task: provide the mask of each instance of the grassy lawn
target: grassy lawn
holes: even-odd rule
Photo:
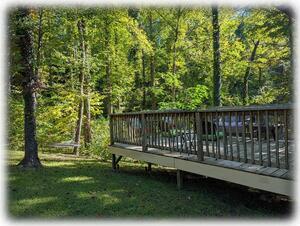
[[[39,154],[44,167],[38,170],[24,170],[15,166],[23,156],[23,152],[11,152],[8,161],[9,166],[8,177],[8,214],[12,217],[32,217],[39,218],[43,217],[58,218],[74,217],[99,218],[134,218],[138,217],[149,218],[174,218],[215,217],[219,216],[230,217],[260,218],[265,217],[289,217],[293,205],[289,202],[281,201],[271,203],[259,199],[259,192],[250,192],[247,188],[217,180],[193,176],[189,179],[184,181],[184,190],[178,191],[176,187],[176,176],[175,171],[154,166],[152,174],[148,175],[144,168],[147,164],[120,161],[120,173],[112,173],[110,162],[101,162],[95,159],[79,158],[61,154]]]

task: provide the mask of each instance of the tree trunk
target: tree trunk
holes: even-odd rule
[[[111,98],[112,92],[111,75],[111,64],[109,54],[109,52],[106,56],[106,63],[105,67],[106,75],[107,86],[108,90],[107,91],[107,95],[105,99],[106,107],[106,111],[107,115],[111,114],[112,113],[112,109]],[[109,49],[110,33],[109,28],[109,24],[106,20],[105,25],[105,31],[104,29],[105,35],[105,45],[108,51]]]
[[[246,71],[244,76],[243,99],[243,104],[247,105],[248,104],[249,92],[249,78],[251,70],[251,63],[254,61],[258,45],[259,45],[259,39],[254,45],[254,47],[251,54],[249,61],[249,65],[247,66]]]
[[[76,156],[79,156],[79,147],[80,143],[81,129],[82,125],[83,111],[83,100],[81,95],[78,110],[78,116],[76,124],[75,137],[74,141],[77,146],[74,147],[73,152]],[[81,92],[82,94],[84,93],[82,92]]]
[[[263,87],[262,86],[262,69],[263,68],[259,67],[259,80],[258,78],[259,88]]]
[[[221,78],[220,59],[220,47],[219,40],[220,34],[219,30],[218,13],[218,7],[213,5],[212,10],[212,16],[213,36],[213,87],[213,102],[214,106],[221,106],[221,85],[222,87]]]
[[[86,148],[90,145],[92,136],[91,135],[91,127],[90,123],[91,119],[90,108],[90,75],[87,57],[88,47],[86,40],[86,36],[85,21],[81,19],[78,24],[78,29],[80,36],[80,46],[81,54],[82,66],[82,70],[84,74],[84,91],[83,89],[84,95],[84,106],[83,104],[85,117],[84,120],[84,144]]]
[[[82,122],[83,120],[84,106],[85,100],[84,93],[85,73],[86,66],[85,63],[85,52],[86,50],[84,40],[84,31],[83,33],[84,27],[84,22],[81,18],[77,24],[80,40],[80,44],[81,60],[79,77],[80,87],[80,97],[78,111],[78,116],[76,124],[75,136],[75,140],[73,141],[78,145],[74,147],[73,153],[78,156],[79,154],[79,149],[81,133]]]
[[[39,73],[41,58],[42,41],[43,35],[43,22],[42,24],[43,16],[43,9],[40,9],[38,13],[39,15],[38,32],[37,48],[36,52],[36,56],[35,73],[37,77],[39,77]]]
[[[290,57],[291,71],[287,78],[287,82],[290,93],[289,97],[291,97],[288,99],[292,99],[293,97],[293,85],[294,71],[294,41],[293,36],[294,28],[293,21],[291,13],[291,11],[290,10],[288,14],[287,12],[289,23],[288,22],[289,30],[289,39]]]
[[[176,25],[174,33],[174,37],[173,52],[172,72],[175,80],[176,71],[177,68],[176,67],[177,52],[177,48],[176,46],[178,38],[179,32],[179,23],[181,15],[181,13],[180,9],[178,9],[177,16]],[[176,100],[176,90],[175,85],[176,84],[173,84],[172,91],[172,101],[175,102]],[[174,80],[174,83],[176,82]]]
[[[151,106],[152,110],[155,110],[156,108],[156,102],[153,88],[154,90],[155,72],[155,56],[153,53],[150,57],[150,77],[151,95]],[[149,36],[150,40],[153,44],[155,47],[155,40],[153,32],[153,20],[151,11],[150,10],[149,19]]]
[[[38,157],[38,145],[36,139],[36,119],[35,115],[36,105],[36,101],[35,94],[38,87],[38,77],[34,72],[34,68],[33,61],[34,63],[33,44],[33,36],[29,21],[30,21],[30,13],[29,9],[23,8],[18,10],[17,14],[17,18],[19,22],[16,30],[16,34],[18,38],[18,43],[20,50],[21,60],[20,64],[22,65],[20,72],[23,78],[22,85],[23,89],[24,109],[24,129],[25,151],[25,155],[22,161],[18,165],[25,167],[40,167],[41,165],[40,161]]]

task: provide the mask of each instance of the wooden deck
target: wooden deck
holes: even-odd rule
[[[284,169],[280,169],[275,167],[270,167],[252,164],[246,163],[227,160],[219,159],[211,157],[206,157],[206,155],[201,163],[206,164],[227,168],[244,171],[268,176],[282,178],[282,179],[291,180],[293,179],[292,175],[291,170]],[[148,148],[146,152],[160,156],[165,156],[180,159],[196,162],[200,162],[199,161],[196,154],[189,154],[177,152],[174,152],[166,150],[162,150],[155,148]],[[142,146],[131,145],[129,144],[116,143],[110,147],[120,148],[129,150],[134,151],[142,152]]]
[[[186,171],[276,193],[285,195],[292,196],[294,179],[293,175],[295,163],[294,155],[295,151],[293,128],[293,114],[291,106],[280,106],[243,108],[238,108],[206,110],[191,112],[181,112],[175,111],[120,114],[111,115],[110,123],[111,135],[111,143],[110,150],[113,155],[113,169],[123,155],[136,159],[177,169],[178,175],[178,184],[181,184],[181,171]],[[116,155],[120,156],[117,160]]]

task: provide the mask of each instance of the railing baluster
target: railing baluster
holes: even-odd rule
[[[164,125],[165,123],[164,131],[165,129],[164,134],[164,145],[166,151],[168,148],[168,129],[167,118],[167,114],[164,114]]]
[[[171,144],[172,150],[174,153],[175,149],[175,117],[173,112],[171,115],[172,122],[171,127]]]
[[[157,134],[158,130],[157,132],[158,127],[157,122],[158,122],[158,118],[157,115],[159,114],[154,114],[154,128],[155,132],[154,141],[154,145],[157,149]]]
[[[191,140],[192,142],[191,137],[191,116],[189,113],[187,118],[188,120],[188,138],[189,144],[188,146],[189,154],[192,154],[192,144]]]
[[[238,112],[235,112],[235,117],[236,123],[235,121],[236,134],[236,138],[237,154],[237,160],[240,161],[241,161],[240,156],[240,151],[239,142],[239,138],[238,123]]]
[[[219,132],[219,116],[217,111],[216,113],[216,126],[217,130],[216,134],[217,138],[217,143],[216,145],[218,157],[219,159],[221,158],[220,147]]]
[[[176,128],[175,126],[176,141],[176,151],[179,151],[178,136],[179,132],[178,127],[179,122],[178,119],[179,114],[177,113],[175,113],[175,124]]]
[[[230,150],[230,160],[233,161],[234,159],[233,155],[233,151],[232,136],[232,131],[231,127],[232,125],[232,121],[231,119],[232,115],[230,111],[229,113],[229,134]]]
[[[243,141],[244,153],[244,162],[247,163],[247,148],[246,137],[246,133],[245,118],[245,112],[243,112],[242,115],[242,120],[243,132],[242,137]]]
[[[278,129],[278,115],[277,111],[274,112],[275,122],[275,147],[276,163],[276,167],[279,168],[280,168],[279,153],[279,144]]]
[[[285,137],[284,135],[285,143],[285,168],[288,169],[289,169],[289,159],[288,144],[288,117],[287,110],[284,110],[284,125]]]
[[[196,115],[196,123],[197,123],[196,125],[198,141],[198,146],[197,151],[198,149],[197,154],[198,160],[203,161],[204,159],[203,147],[202,132],[203,131],[202,126],[202,117],[201,113],[197,112]]]
[[[224,112],[222,112],[222,119],[223,135],[223,149],[224,159],[227,160],[227,136],[226,132],[225,121]]]
[[[249,127],[250,131],[251,147],[251,163],[253,164],[255,163],[254,154],[254,143],[253,128],[253,113],[254,112],[250,111],[250,125]]]
[[[158,148],[161,148],[161,114],[158,113],[157,115],[158,119],[158,135],[157,137],[158,141],[157,139]]]
[[[184,152],[183,151],[183,141],[184,143],[183,138],[183,122],[184,124],[183,119],[183,114],[180,114],[180,153]]]
[[[141,118],[142,135],[142,151],[146,152],[147,150],[147,141],[146,126],[147,126],[146,121],[146,117],[144,113],[142,113]]]
[[[259,161],[260,165],[263,165],[262,150],[262,144],[261,129],[261,112],[259,111],[257,112],[258,116],[258,132],[259,148]]]
[[[187,117],[185,116],[187,116],[184,112],[184,132],[183,136],[184,140],[184,152],[187,153],[188,153],[187,150],[188,152],[187,147],[187,139],[186,135],[187,131],[186,133],[187,127],[186,129],[187,125]]]
[[[266,130],[267,146],[267,163],[270,168],[271,165],[271,160],[270,145],[269,130],[269,115],[268,110],[265,111],[266,117]]]
[[[215,158],[216,156],[214,142],[215,144],[214,139],[216,131],[214,131],[214,127],[213,116],[213,112],[211,112],[211,123],[210,121],[211,127],[211,134],[212,148],[213,157]]]
[[[150,120],[151,124],[151,145],[153,148],[154,144],[154,124],[153,120],[154,122],[153,115],[154,114],[150,114],[150,116],[151,122]]]
[[[208,135],[209,131],[208,133],[208,121],[207,114],[205,111],[204,115],[205,117],[204,121],[205,119],[205,138],[206,148],[206,152],[207,156],[210,156],[209,150]]]

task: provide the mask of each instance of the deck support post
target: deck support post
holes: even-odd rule
[[[152,171],[152,164],[150,163],[148,163],[148,165],[147,169],[149,173]]]
[[[116,155],[114,154],[112,154],[112,166],[113,172],[116,172],[116,167],[117,169],[116,165],[117,167],[116,160]]]
[[[146,172],[149,174],[151,174],[152,170],[152,163],[149,163],[148,161],[147,166],[148,167],[145,167]]]
[[[183,186],[183,171],[182,171],[178,169],[177,170],[177,186],[178,190],[181,190]]]

